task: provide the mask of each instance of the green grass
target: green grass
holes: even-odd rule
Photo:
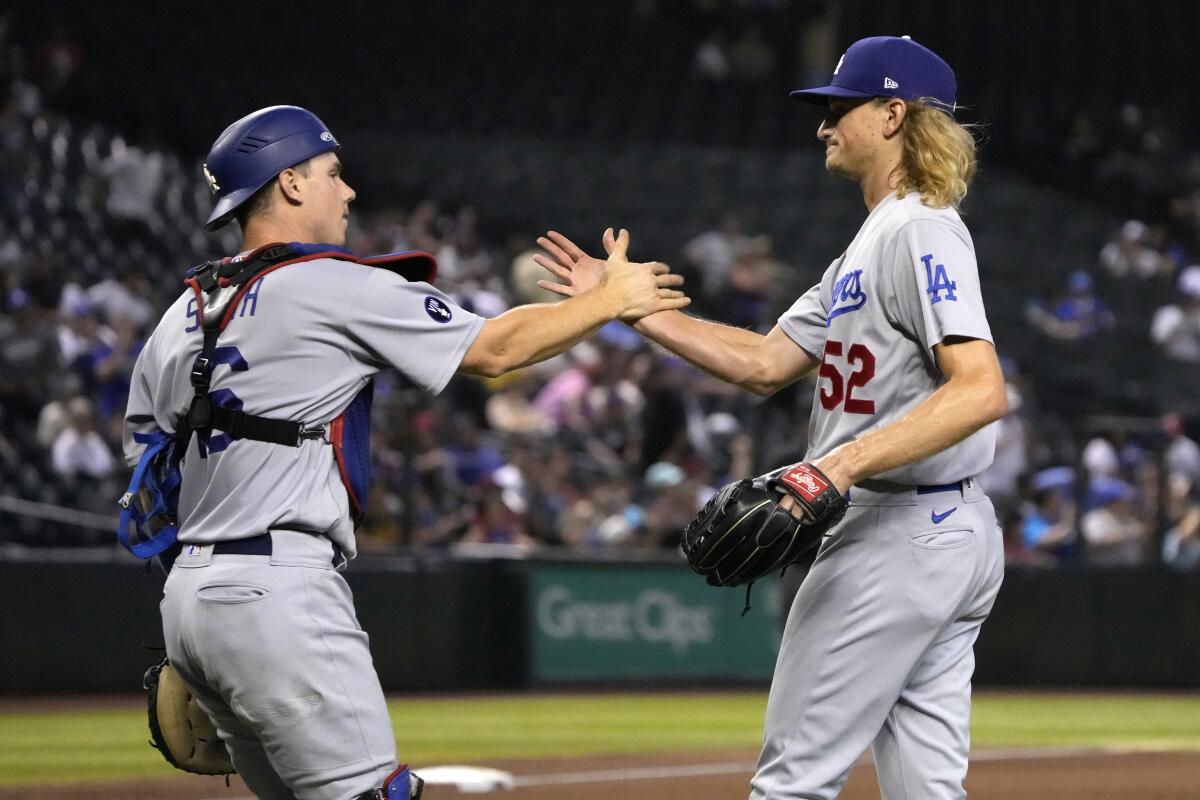
[[[972,727],[973,747],[1103,746],[1148,749],[1200,749],[1200,695],[988,695],[977,698],[973,706]]]
[[[760,741],[766,692],[732,692],[723,694],[669,695],[524,696],[441,699],[397,699],[390,704],[401,757],[416,764],[690,750],[756,749]],[[1121,695],[982,694],[975,697],[973,725],[974,747],[1114,746],[1153,749],[1200,749],[1200,696]],[[148,745],[144,710],[134,707],[118,710],[0,714],[0,785],[171,775],[173,770]]]

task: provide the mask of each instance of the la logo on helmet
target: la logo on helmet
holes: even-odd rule
[[[216,194],[220,191],[220,187],[217,181],[213,175],[209,170],[206,164],[203,167],[204,176],[212,193]]]

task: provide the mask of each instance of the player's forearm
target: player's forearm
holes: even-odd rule
[[[466,371],[493,377],[558,355],[589,336],[620,313],[620,306],[607,291],[599,288],[554,304],[531,304],[513,308],[497,317],[486,321],[478,339],[462,365]]]
[[[637,331],[706,372],[724,381],[761,393],[756,379],[760,377],[761,367],[758,356],[758,348],[764,337],[754,332],[697,318],[678,311],[665,311],[645,317],[633,324]]]
[[[947,382],[903,417],[838,448],[816,463],[844,489],[843,483],[850,485],[903,465],[927,458],[956,444],[1007,413],[1007,403],[1002,382],[998,385],[986,378]]]

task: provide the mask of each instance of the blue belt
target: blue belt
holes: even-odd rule
[[[961,491],[963,488],[963,482],[960,480],[949,484],[933,485],[920,485],[916,487],[916,494],[921,495],[949,491]]]
[[[267,556],[272,556],[272,539],[269,532],[252,537],[241,539],[216,542],[213,546],[213,554],[233,554]],[[331,562],[336,567],[342,560],[342,550],[336,542],[331,542],[333,550]]]
[[[272,552],[272,541],[269,532],[257,536],[241,539],[216,542],[213,546],[212,554],[232,554],[270,556]]]
[[[932,485],[911,485],[895,484],[885,481],[869,480],[848,490],[845,496],[850,501],[857,490],[874,495],[900,495],[908,493],[914,493],[918,496],[944,492],[964,492],[973,486],[972,479],[968,478],[944,484]]]

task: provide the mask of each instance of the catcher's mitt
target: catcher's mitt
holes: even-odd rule
[[[235,772],[227,751],[213,724],[201,708],[169,661],[165,657],[160,663],[150,668],[145,675],[144,685],[148,692],[148,714],[152,745],[160,751],[169,763],[181,770],[204,775],[227,775]]]
[[[770,573],[797,562],[818,545],[824,533],[841,519],[849,504],[822,472],[810,464],[800,463],[768,476],[731,483],[721,489],[687,527],[683,536],[683,550],[692,569],[714,586],[738,586],[751,583]],[[784,492],[793,496],[806,514],[802,521],[779,505],[778,501]]]

